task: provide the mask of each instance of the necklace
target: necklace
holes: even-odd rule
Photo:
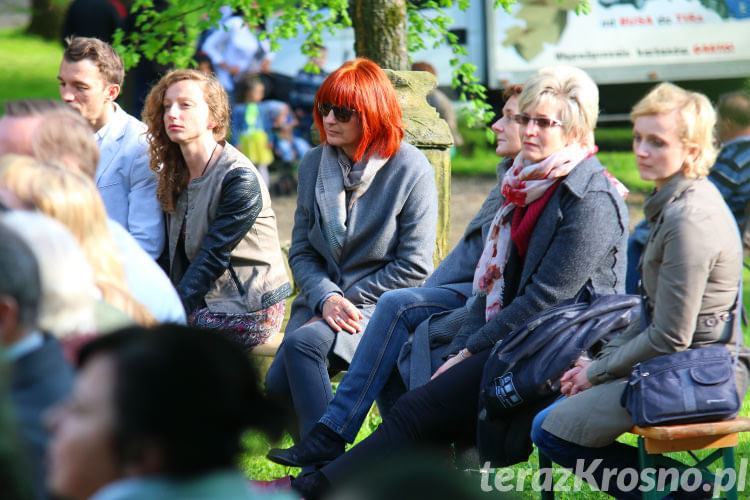
[[[218,142],[217,142],[214,147],[210,156],[201,174],[202,177],[205,173],[209,165],[218,146]]]

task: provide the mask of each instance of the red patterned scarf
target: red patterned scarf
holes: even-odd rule
[[[487,297],[485,315],[486,321],[490,321],[503,309],[502,298],[504,283],[503,272],[509,256],[511,244],[511,222],[508,216],[514,207],[526,207],[543,197],[550,187],[569,174],[572,169],[591,154],[590,150],[575,143],[560,150],[538,163],[524,165],[520,153],[504,176],[501,188],[505,201],[493,219],[489,234],[474,274],[473,289],[475,294],[485,293]],[[528,229],[527,246],[535,219]],[[541,213],[540,208],[536,217]]]

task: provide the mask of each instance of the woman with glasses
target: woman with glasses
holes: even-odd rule
[[[322,144],[308,152],[299,163],[298,200],[288,261],[300,292],[294,301],[282,344],[267,373],[266,384],[268,394],[295,410],[299,425],[299,435],[304,436],[323,414],[333,396],[328,374],[345,368],[350,362],[380,296],[389,290],[420,285],[433,268],[432,255],[436,236],[437,202],[433,169],[422,153],[403,141],[404,127],[396,92],[384,72],[374,62],[360,58],[345,64],[326,78],[315,96],[314,121],[320,133]]]
[[[742,250],[735,220],[719,192],[706,177],[717,153],[713,140],[715,113],[706,96],[662,82],[635,105],[630,114],[633,125],[633,150],[641,179],[654,181],[655,189],[646,200],[643,208],[651,231],[638,266],[650,321],[644,329],[638,321],[603,348],[596,360],[580,360],[561,379],[564,398],[538,414],[533,423],[532,437],[535,444],[556,462],[571,469],[590,471],[584,478],[617,499],[640,499],[642,494],[637,483],[628,488],[625,481],[605,480],[608,471],[638,470],[638,449],[614,440],[633,426],[633,418],[620,402],[633,366],[656,356],[723,343],[731,351],[735,351],[735,336],[743,333],[734,328],[733,309],[742,277]],[[736,367],[736,386],[740,401],[744,398],[748,385],[748,351],[741,344],[740,361]],[[681,489],[667,498],[709,498],[699,481],[692,490],[685,486],[685,475],[680,482]]]
[[[307,435],[290,449],[272,449],[268,455],[269,460],[289,466],[306,466],[317,465],[333,459],[344,452],[345,442],[353,442],[373,403],[376,399],[381,416],[386,416],[395,400],[406,391],[398,373],[394,373],[402,348],[412,332],[426,330],[429,334],[451,329],[452,325],[459,324],[465,316],[467,299],[472,300],[472,281],[475,266],[480,256],[494,216],[500,206],[500,183],[504,174],[521,148],[518,123],[514,120],[518,111],[518,101],[522,88],[519,84],[506,89],[502,116],[491,127],[496,134],[496,153],[503,159],[498,166],[498,182],[468,227],[462,239],[421,287],[392,290],[382,295],[363,335],[361,342],[325,413]]]
[[[361,443],[313,473],[294,478],[292,485],[308,499],[317,498],[378,455],[381,459],[405,446],[436,445],[443,451],[451,442],[459,446],[476,443],[479,388],[484,366],[492,347],[532,315],[573,296],[589,281],[597,293],[620,293],[624,287],[626,241],[628,228],[626,207],[620,194],[593,153],[593,133],[598,111],[598,90],[591,78],[577,68],[559,66],[541,69],[526,82],[518,101],[519,113],[514,116],[520,127],[521,150],[503,178],[501,191],[504,199],[494,218],[483,251],[475,268],[473,286],[476,299],[471,302],[448,350],[453,354],[436,371],[431,381],[403,395],[377,430]],[[493,463],[512,463],[525,460],[531,450],[529,434],[533,413],[527,409],[497,429],[491,446],[481,443],[495,455],[482,458]]]
[[[275,215],[267,188],[253,164],[226,140],[229,124],[229,110],[227,94],[215,77],[193,70],[177,70],[166,74],[152,89],[145,103],[143,118],[147,125],[151,156],[150,163],[158,178],[157,198],[166,214],[168,273],[182,301],[190,324],[215,329],[248,350],[271,339],[281,328],[285,311],[285,299],[291,291],[278,239]]]

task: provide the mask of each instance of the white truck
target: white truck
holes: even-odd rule
[[[740,86],[744,78],[750,78],[750,0],[589,0],[590,13],[578,16],[571,8],[576,0],[521,0],[508,11],[493,9],[493,0],[472,0],[466,12],[454,7],[445,10],[454,20],[451,29],[469,52],[465,60],[476,65],[479,78],[491,90],[498,91],[511,83],[519,83],[539,67],[554,64],[571,64],[585,69],[600,86],[603,112],[612,116],[624,113],[655,82],[668,80],[682,83],[712,95]],[[353,30],[347,29],[323,40],[328,49],[327,69],[332,70],[353,56]],[[274,71],[291,76],[306,62],[299,50],[301,38],[284,42],[272,65]],[[413,61],[425,60],[437,68],[440,87],[451,87],[450,52],[448,46],[412,53]],[[423,16],[434,15],[430,10],[424,10]]]

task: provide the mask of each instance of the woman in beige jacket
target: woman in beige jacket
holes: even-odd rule
[[[637,363],[661,355],[723,342],[734,351],[733,319],[731,314],[741,277],[742,253],[736,225],[719,192],[705,177],[717,154],[711,139],[716,116],[706,96],[666,83],[657,86],[632,109],[633,147],[641,178],[654,181],[655,191],[645,200],[644,209],[650,228],[650,234],[639,266],[652,320],[644,331],[636,321],[629,330],[606,346],[596,361],[581,360],[561,378],[562,391],[566,396],[536,416],[532,430],[532,439],[541,451],[558,463],[572,469],[583,459],[586,467],[574,470],[592,472],[583,478],[617,498],[642,498],[636,480],[630,489],[613,478],[605,485],[606,469],[631,467],[637,472],[637,450],[614,440],[633,426],[632,417],[619,402],[633,366]],[[741,400],[747,388],[746,359],[744,355],[737,371],[737,388]]]
[[[280,329],[284,318],[285,300],[291,291],[279,243],[275,216],[267,188],[251,161],[225,140],[229,125],[229,107],[226,93],[215,77],[193,70],[182,69],[167,73],[152,89],[145,103],[143,118],[148,127],[148,138],[151,156],[150,163],[158,178],[157,196],[165,214],[167,233],[166,270],[180,297],[191,325],[214,329],[248,350],[271,339]]]

